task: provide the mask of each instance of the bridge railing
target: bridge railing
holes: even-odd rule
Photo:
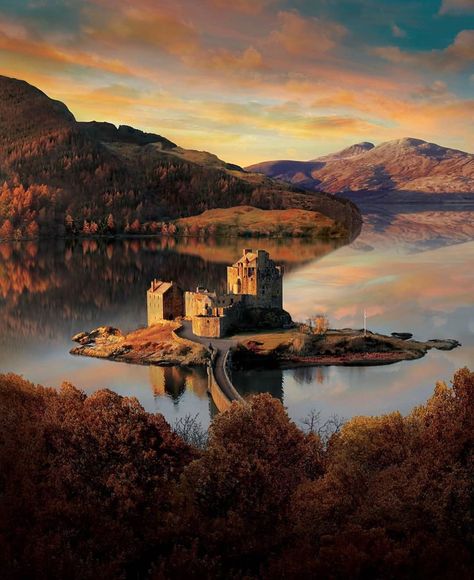
[[[217,379],[214,371],[216,362],[218,358],[218,351],[211,352],[211,358],[208,367],[208,389],[216,406],[219,411],[225,411],[235,401],[241,403],[245,403],[245,401],[232,384],[229,373],[230,373],[231,358],[230,349],[225,353],[222,363],[222,367],[225,383],[224,385],[220,385]]]
[[[231,371],[232,367],[232,349],[228,349],[224,357],[223,366],[224,375],[228,384],[227,385],[228,390],[230,395],[231,395],[233,400],[240,402],[244,402],[243,398],[234,386],[230,376]]]

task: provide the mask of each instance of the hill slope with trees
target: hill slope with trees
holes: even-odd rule
[[[308,194],[295,188],[262,176],[247,173],[237,166],[223,162],[213,155],[202,152],[186,151],[162,136],[144,132],[128,127],[96,122],[78,123],[65,105],[52,99],[26,82],[6,77],[0,77],[0,184],[0,238],[31,238],[40,235],[105,234],[124,233],[156,233],[161,222],[200,213],[208,209],[246,204],[266,209],[277,209],[294,207],[318,211],[343,225],[350,235],[360,228],[361,218],[357,208],[349,202],[323,194]]]

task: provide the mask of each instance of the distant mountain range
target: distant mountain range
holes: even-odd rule
[[[246,167],[247,171],[259,173],[278,179],[309,190],[322,191],[340,195],[389,192],[429,194],[470,194],[474,195],[474,155],[457,150],[444,147],[418,139],[406,138],[375,145],[368,142],[359,143],[333,154],[306,161],[283,160],[262,162]]]
[[[64,103],[53,100],[41,91],[24,81],[0,76],[0,185],[0,239],[15,237],[35,237],[39,234],[98,233],[153,233],[160,221],[198,214],[208,209],[241,205],[250,205],[264,209],[299,208],[317,211],[340,223],[351,233],[360,229],[361,217],[355,205],[344,199],[335,199],[329,194],[310,194],[298,188],[261,175],[251,174],[236,165],[229,164],[206,152],[185,150],[161,135],[146,133],[128,126],[99,122],[77,122]]]

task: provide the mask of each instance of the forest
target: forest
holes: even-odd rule
[[[354,204],[327,194],[310,194],[268,178],[254,176],[207,153],[202,153],[203,161],[195,162],[185,157],[189,153],[162,136],[143,132],[129,127],[96,122],[78,122],[63,103],[55,101],[27,82],[0,76],[0,240],[34,239],[39,236],[60,237],[130,234],[170,234],[169,225],[176,218],[198,214],[210,208],[225,208],[244,204],[269,209],[297,207],[319,211],[339,222],[348,230],[360,230],[361,216]]]
[[[31,239],[41,235],[51,236],[129,233],[156,233],[164,220],[200,212],[211,207],[235,205],[245,202],[281,205],[281,191],[268,180],[265,186],[253,185],[225,170],[225,165],[216,168],[189,162],[169,153],[176,145],[162,137],[122,126],[118,129],[108,123],[78,123],[64,104],[52,100],[36,88],[21,81],[0,76],[0,214],[0,239]]]
[[[16,375],[0,375],[0,567],[3,579],[52,578],[84,579],[199,578],[472,578],[474,538],[474,374],[465,368],[455,373],[451,386],[439,381],[431,398],[404,417],[398,411],[379,417],[354,417],[329,436],[322,436],[317,424],[309,421],[305,432],[290,421],[282,404],[267,394],[250,397],[245,405],[236,404],[213,420],[206,444],[196,447],[184,431],[174,432],[161,415],[146,413],[135,398],[124,398],[106,389],[89,396],[67,382],[58,390],[35,385]]]

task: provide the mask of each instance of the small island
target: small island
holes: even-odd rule
[[[364,366],[389,364],[421,358],[431,349],[452,350],[461,344],[453,339],[433,339],[428,341],[406,340],[363,330],[344,329],[340,330],[330,329],[320,336],[296,328],[285,330],[272,330],[254,334],[234,335],[219,342],[233,346],[233,362],[239,366],[294,368],[301,366]],[[93,357],[134,364],[169,366],[203,366],[209,364],[211,357],[210,349],[202,342],[196,342],[178,335],[187,326],[184,322],[165,322],[124,334],[121,330],[110,326],[100,327],[90,332],[80,332],[71,339],[79,344],[71,349],[71,354]]]
[[[284,368],[303,366],[356,365],[361,366],[389,364],[421,358],[431,349],[450,350],[461,344],[454,339],[421,341],[413,340],[411,333],[394,333],[388,336],[366,330],[315,328],[293,322],[290,315],[283,308],[283,267],[275,264],[265,250],[244,249],[241,258],[227,269],[227,292],[216,292],[200,286],[193,291],[185,291],[173,281],[153,280],[147,292],[147,306],[148,326],[126,334],[114,327],[106,326],[87,332],[76,334],[72,339],[79,344],[71,350],[71,354],[94,357],[135,364],[190,366],[207,366],[209,373],[209,390],[219,409],[224,409],[234,401],[242,400],[232,384],[229,371],[233,367],[260,367],[277,366]]]

